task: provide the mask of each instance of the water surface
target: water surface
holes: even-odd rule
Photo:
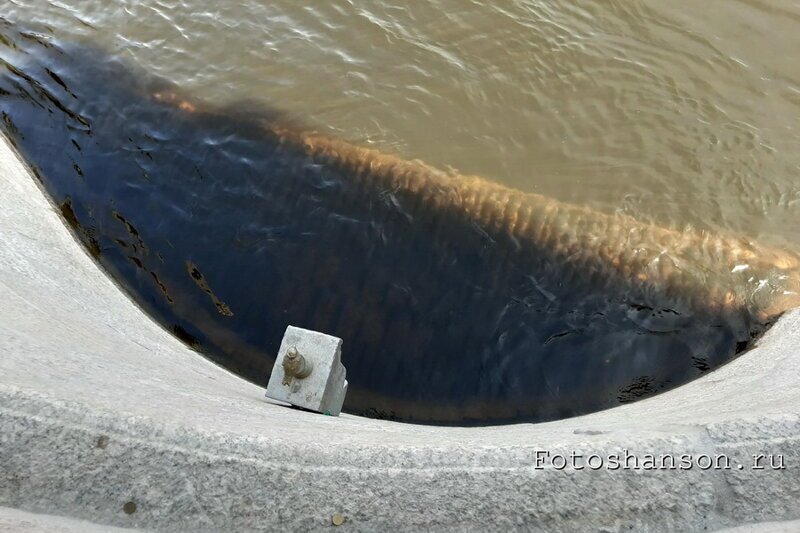
[[[13,2],[0,14],[28,29],[6,27],[2,58],[21,70],[4,70],[4,128],[36,167],[51,194],[94,254],[145,308],[181,338],[249,379],[264,384],[284,328],[290,323],[343,336],[350,383],[348,411],[413,421],[463,423],[555,419],[614,405],[676,386],[726,361],[743,350],[765,324],[729,324],[705,317],[659,331],[643,328],[623,295],[595,291],[546,274],[531,258],[510,257],[504,245],[488,246],[485,234],[452,220],[446,231],[457,242],[445,251],[431,236],[385,218],[386,191],[376,191],[372,201],[343,206],[334,199],[345,182],[335,171],[310,167],[300,154],[286,152],[260,130],[254,116],[309,127],[412,159],[487,177],[514,187],[676,228],[687,226],[744,235],[788,249],[799,244],[800,68],[785,51],[797,49],[799,9],[788,2],[688,3],[511,3],[501,9],[488,3],[434,2],[405,9],[382,3],[247,3],[214,11],[192,3]],[[190,114],[150,98],[169,84],[156,75],[180,86],[168,88],[215,112]]]

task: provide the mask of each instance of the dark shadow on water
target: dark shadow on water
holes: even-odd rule
[[[64,43],[52,36],[24,37],[14,25],[0,23],[0,110],[3,130],[35,169],[66,220],[99,263],[158,321],[189,346],[255,383],[265,385],[285,328],[290,324],[342,336],[350,389],[345,408],[348,412],[405,421],[469,425],[559,419],[632,401],[677,386],[731,359],[764,325],[730,323],[713,316],[673,316],[676,312],[631,303],[625,292],[601,291],[568,272],[546,267],[549,259],[467,219],[449,213],[419,213],[412,217],[397,206],[391,190],[358,190],[339,170],[311,162],[300,148],[283,145],[262,125],[283,120],[279,112],[248,105],[190,111],[152,97],[154,93],[181,95],[179,90],[89,45]]]

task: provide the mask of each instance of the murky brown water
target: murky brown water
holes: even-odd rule
[[[412,3],[358,0],[325,2],[248,0],[214,5],[204,1],[6,0],[0,14],[12,18],[45,23],[57,29],[60,35],[85,37],[216,103],[250,100],[273,106],[307,123],[354,141],[440,166],[450,166],[529,191],[673,225],[730,230],[774,241],[800,243],[800,60],[800,5],[792,0],[630,1],[522,1],[496,2],[445,0]]]
[[[345,360],[352,378],[349,411],[430,422],[481,423],[567,416],[652,394],[695,377],[740,352],[763,326],[745,319],[680,313],[668,305],[655,308],[618,285],[601,287],[581,272],[566,274],[531,251],[518,252],[504,235],[472,235],[470,222],[452,218],[405,227],[368,202],[353,205],[326,191],[346,184],[347,171],[323,167],[324,180],[309,174],[303,154],[281,152],[273,140],[257,138],[241,110],[279,110],[282,122],[302,124],[357,144],[499,182],[514,188],[672,228],[692,228],[756,239],[784,250],[800,248],[800,67],[792,51],[800,50],[800,5],[790,2],[502,2],[436,1],[397,7],[384,2],[244,2],[211,8],[204,2],[50,2],[7,0],[0,16],[38,29],[59,43],[79,43],[60,56],[9,32],[5,58],[20,69],[6,72],[8,98],[1,102],[21,149],[38,168],[69,222],[82,232],[102,262],[165,326],[253,380],[263,382],[286,321],[345,336]],[[226,120],[177,114],[147,99],[144,81],[154,74],[173,81],[205,108],[234,110]],[[306,306],[294,305],[307,278],[319,275]],[[387,225],[382,236],[354,230],[353,223]],[[300,207],[326,216],[296,222]],[[371,256],[382,238],[394,251]],[[287,196],[297,203],[293,214],[281,209]],[[360,308],[358,319],[346,320],[352,304]],[[298,179],[284,191],[281,175]],[[38,86],[49,87],[47,99],[35,95]]]

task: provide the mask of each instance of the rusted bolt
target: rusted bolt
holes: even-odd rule
[[[309,375],[313,369],[313,364],[305,360],[305,358],[297,351],[296,347],[290,347],[287,351],[283,361],[284,377],[282,381],[283,385],[290,385],[293,378],[302,379]]]

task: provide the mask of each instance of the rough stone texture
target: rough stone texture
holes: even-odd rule
[[[447,428],[401,424],[343,415],[336,418],[281,407],[264,399],[264,389],[248,383],[205,360],[153,323],[105,276],[75,242],[26,169],[4,142],[0,142],[0,443],[0,505],[119,526],[156,530],[218,531],[311,530],[331,527],[332,514],[343,513],[347,530],[405,530],[522,529],[533,531],[708,531],[741,524],[800,519],[800,312],[787,313],[761,340],[756,348],[724,367],[688,385],[647,400],[586,416],[550,423],[478,428]],[[637,454],[729,453],[735,465],[749,463],[751,453],[782,454],[786,469],[678,470],[582,470],[535,466],[538,449],[556,453],[620,453],[625,448]],[[122,509],[130,501],[137,507],[131,515]]]
[[[342,408],[347,389],[346,372],[341,362],[342,339],[322,333],[292,326],[289,326],[284,335],[266,391],[266,397],[318,412],[338,417]],[[311,368],[310,374],[303,378],[286,378],[283,364],[289,348],[294,348]]]

